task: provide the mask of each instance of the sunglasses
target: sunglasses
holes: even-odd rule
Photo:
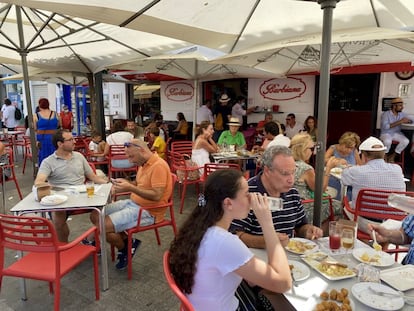
[[[140,145],[129,142],[125,142],[124,145],[124,147],[130,148],[128,147],[134,146],[140,148],[142,147]]]

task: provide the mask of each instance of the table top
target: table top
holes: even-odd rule
[[[259,157],[259,154],[253,154],[249,152],[242,155],[237,153],[236,151],[232,151],[234,152],[229,152],[213,153],[212,156],[213,157],[215,161],[230,160],[242,160],[255,159]]]
[[[414,123],[409,123],[407,124],[402,124],[401,127],[402,129],[407,130],[414,130]]]
[[[4,133],[3,129],[1,132],[0,130],[0,134],[7,135],[7,134],[11,135],[15,135],[22,134],[25,132],[23,131],[7,131],[7,133]]]
[[[107,204],[110,193],[112,186],[111,182],[106,184],[95,185],[95,193],[93,197],[89,198],[85,192],[78,192],[68,187],[71,186],[59,186],[59,188],[66,190],[53,191],[57,194],[64,195],[68,197],[67,201],[61,204],[57,205],[43,205],[36,201],[35,200],[33,192],[29,193],[24,199],[11,208],[10,212],[20,212],[48,210],[53,210],[66,209],[80,207],[101,207]]]
[[[351,290],[352,286],[358,282],[358,278],[354,277],[340,280],[329,280],[320,274],[315,270],[304,262],[299,256],[287,251],[288,259],[301,262],[307,265],[310,270],[310,276],[305,280],[298,282],[298,286],[294,286],[290,291],[284,294],[287,299],[297,310],[304,311],[313,311],[315,307],[322,300],[318,297],[324,290],[329,292],[332,288],[339,290],[342,288],[348,288],[349,296],[355,306],[353,310],[364,311],[373,311],[378,310],[369,307],[361,303],[352,295]],[[346,263],[351,269],[361,263],[353,257],[352,253],[346,254],[341,250],[337,254],[333,254],[329,249],[329,242],[327,237],[315,240],[319,247],[319,250],[325,253],[341,262]],[[267,261],[267,257],[266,250],[262,249],[252,249],[256,256]],[[356,247],[360,248],[364,247],[371,248],[360,241],[356,241]],[[398,263],[396,263],[390,267],[380,268],[380,270],[394,268],[402,265]],[[413,306],[405,305],[401,310],[414,310]],[[412,295],[414,290],[410,290],[404,293]]]

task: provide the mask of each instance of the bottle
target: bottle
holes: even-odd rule
[[[407,196],[400,194],[390,194],[388,198],[388,205],[389,205],[394,208],[404,211],[408,213],[414,213],[414,197]]]

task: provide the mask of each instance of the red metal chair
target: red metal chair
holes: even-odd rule
[[[24,154],[23,163],[22,174],[26,173],[25,172],[26,164],[28,159],[30,159],[32,162],[32,151],[30,137],[28,136],[23,136],[24,142],[25,142],[24,147]]]
[[[133,166],[129,168],[117,168],[112,165],[112,161],[117,160],[127,160],[128,158],[125,152],[125,147],[122,145],[110,145],[110,149],[108,157],[109,164],[108,165],[108,172],[109,178],[116,178],[118,173],[118,175],[126,173],[136,173],[137,169],[137,166]],[[121,176],[124,177],[124,175]]]
[[[23,198],[17,179],[14,168],[13,155],[13,151],[12,149],[8,149],[7,151],[9,159],[9,164],[6,164],[2,166],[0,166],[0,184],[3,183],[3,177],[2,179],[3,170],[10,170],[10,176],[5,179],[5,183],[6,182],[14,181],[20,199],[24,199]]]
[[[392,207],[388,206],[388,196],[393,193],[400,194],[404,194],[410,196],[414,196],[414,192],[406,192],[387,190],[363,188],[359,192],[355,204],[355,209],[351,209],[349,202],[345,197],[344,202],[344,208],[354,216],[352,220],[356,221],[359,216],[372,219],[384,220],[391,219],[402,221],[407,215],[407,213]],[[366,240],[370,240],[371,236],[359,230],[358,229],[357,234],[358,239]],[[392,252],[394,251],[390,250],[388,251]]]
[[[183,154],[176,152],[170,152],[171,167],[171,171],[178,175],[179,191],[181,198],[180,209],[178,210],[182,213],[184,205],[185,196],[186,194],[187,186],[193,184],[196,186],[197,196],[199,193],[199,185],[202,181],[199,172],[200,168],[196,166],[191,168],[187,163],[185,156]]]
[[[133,234],[149,230],[154,230],[156,237],[158,245],[161,245],[161,242],[158,230],[158,228],[168,226],[172,226],[174,235],[178,234],[177,233],[177,228],[174,213],[174,206],[173,197],[174,187],[178,177],[174,174],[172,174],[172,191],[167,203],[149,207],[142,206],[139,212],[136,226],[127,230],[126,231],[128,238],[128,243],[127,247],[128,251],[128,269],[127,267],[128,275],[128,280],[132,279],[132,255],[131,250],[132,246]],[[140,225],[143,210],[159,209],[161,208],[166,208],[169,212],[169,218],[165,218],[160,222],[145,226]],[[111,244],[111,253],[112,261],[116,260],[115,259],[115,249]]]
[[[204,170],[201,179],[203,183],[211,173],[217,170],[226,169],[231,169],[240,170],[240,166],[236,163],[206,163],[204,166]]]
[[[58,241],[57,235],[53,224],[47,219],[38,217],[18,216],[4,215],[3,213],[0,217],[0,288],[3,276],[26,278],[45,281],[49,282],[49,288],[50,292],[55,294],[54,301],[54,311],[59,310],[60,304],[61,278],[71,271],[88,257],[92,257],[93,261],[95,289],[95,295],[96,301],[100,299],[97,248],[94,246],[87,246],[79,243],[90,234],[94,234],[97,239],[97,228],[93,227],[83,233],[70,243],[62,243]],[[14,251],[24,252],[21,257],[14,261],[10,265],[6,265],[5,258],[5,249],[10,249]]]
[[[169,258],[170,256],[169,251],[165,251],[163,257],[163,265],[164,275],[167,281],[170,288],[180,301],[181,305],[180,306],[180,311],[195,311],[194,307],[193,307],[188,299],[184,294],[178,287],[172,275],[171,274],[169,262]]]
[[[328,220],[331,221],[335,220],[335,213],[334,211],[332,197],[330,196],[324,196],[322,200],[323,201],[328,201],[329,203],[329,215]],[[314,199],[304,199],[300,201],[302,201],[302,204],[310,203],[314,203]],[[308,220],[311,221],[313,220]]]
[[[171,152],[175,152],[188,156],[188,158],[191,158],[192,154],[192,146],[193,142],[191,141],[186,140],[182,141],[173,141],[171,144]]]

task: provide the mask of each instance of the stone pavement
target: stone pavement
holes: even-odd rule
[[[163,253],[168,248],[173,236],[173,232],[171,226],[159,229],[162,244],[158,246],[155,235],[152,231],[144,232],[134,235],[143,242],[133,259],[133,279],[128,282],[126,270],[120,271],[115,269],[115,262],[111,262],[110,255],[110,249],[107,244],[109,267],[109,289],[101,293],[101,299],[95,302],[92,263],[88,260],[83,263],[76,269],[72,271],[62,279],[61,290],[61,310],[116,310],[167,311],[179,309],[179,302],[169,288],[163,275],[162,260]],[[28,301],[20,300],[20,281],[16,278],[4,277],[0,297],[0,311],[20,311],[24,310],[37,311],[53,310],[53,295],[49,294],[48,283],[40,281],[26,280]],[[21,175],[22,167],[21,154],[15,168],[21,190],[24,196],[30,192],[33,182],[33,175],[30,161],[27,165],[25,175]],[[178,213],[179,204],[177,186],[175,190],[175,215],[178,226],[183,222],[195,205],[195,188],[190,186],[187,191],[188,195],[183,214]],[[72,237],[90,226],[88,214],[73,216],[69,222]],[[7,212],[19,199],[13,182],[6,182],[6,206]],[[14,260],[15,253],[6,253],[6,263]]]

